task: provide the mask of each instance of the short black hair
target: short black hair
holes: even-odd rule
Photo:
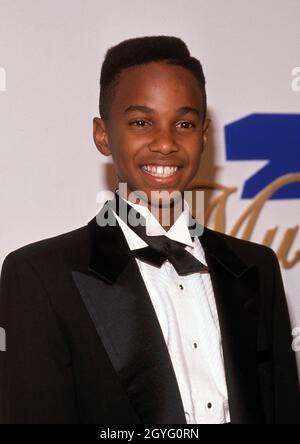
[[[193,73],[200,86],[204,103],[203,118],[205,118],[207,109],[206,82],[201,63],[199,60],[191,56],[188,47],[180,38],[169,36],[144,36],[146,37],[133,38],[123,41],[115,46],[111,47],[106,53],[101,69],[100,86],[100,95],[99,106],[100,116],[105,120],[109,120],[110,104],[112,103],[113,95],[122,71],[127,68],[152,62],[161,61],[171,64],[181,66],[187,69]]]

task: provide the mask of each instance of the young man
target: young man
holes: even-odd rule
[[[183,199],[183,193],[197,172],[206,141],[209,124],[206,114],[205,80],[200,62],[192,57],[181,39],[161,36],[131,39],[111,48],[106,55],[101,74],[100,118],[94,119],[94,140],[99,151],[106,156],[112,155],[119,182],[127,186],[127,193],[116,192],[115,196],[88,225],[66,234],[27,246],[9,254],[3,265],[0,290],[0,324],[7,332],[7,351],[0,356],[0,423],[176,424],[231,423],[237,424],[299,423],[299,390],[295,359],[291,346],[291,330],[279,265],[273,250],[203,228],[204,232],[191,237],[191,210]],[[122,215],[121,207],[144,223],[136,225]],[[162,190],[172,197],[169,207],[157,197]],[[141,199],[134,203],[132,193]]]

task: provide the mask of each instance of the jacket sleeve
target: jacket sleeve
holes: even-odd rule
[[[295,354],[292,349],[292,342],[293,338],[284,288],[281,272],[278,260],[274,252],[273,255],[273,265],[274,275],[273,282],[274,288],[273,319],[273,346],[274,368],[274,380],[275,424],[300,424],[300,399],[299,382]]]
[[[0,424],[77,423],[77,416],[72,374],[71,359],[69,350],[57,317],[52,308],[47,292],[32,265],[21,255],[16,252],[10,254],[3,263],[0,284],[0,326],[6,333],[6,351],[0,352]]]

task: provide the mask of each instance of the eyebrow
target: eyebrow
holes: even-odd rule
[[[142,105],[131,105],[124,111],[124,115],[125,114],[132,112],[139,111],[143,112],[147,114],[152,114],[156,111],[155,110],[149,107]],[[183,106],[185,107],[178,108],[175,112],[179,115],[183,115],[189,113],[191,113],[197,115],[197,117],[201,117],[201,111],[196,108],[188,106]]]

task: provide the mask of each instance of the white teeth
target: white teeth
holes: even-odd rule
[[[165,166],[167,167],[159,166],[146,165],[141,168],[146,171],[152,175],[156,177],[168,177],[174,175],[177,171],[179,167],[175,166]]]

